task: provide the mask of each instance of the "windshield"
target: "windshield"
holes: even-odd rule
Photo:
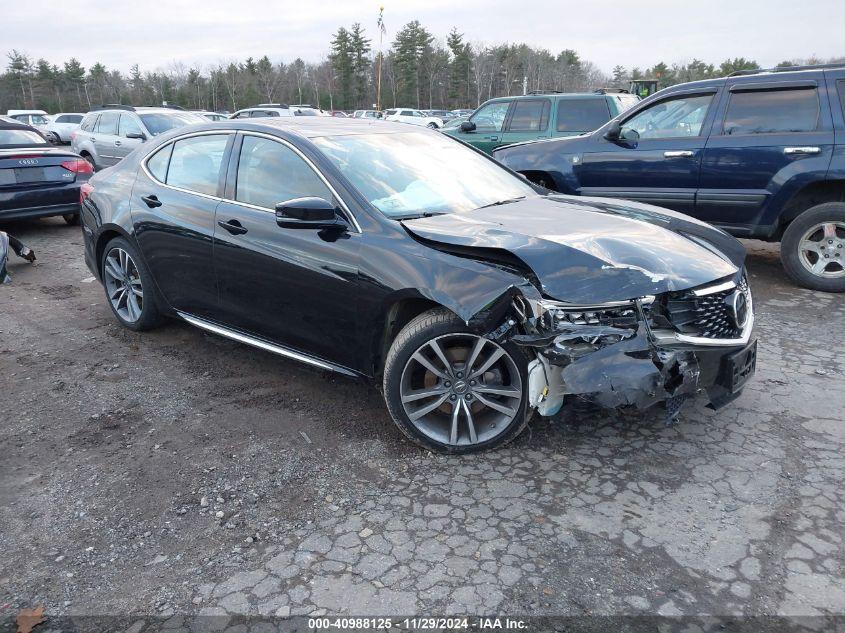
[[[204,122],[205,119],[199,115],[191,113],[149,113],[145,114],[140,114],[140,118],[149,132],[154,136],[158,135],[169,130],[187,125]]]
[[[23,129],[0,129],[0,147],[5,146],[25,145],[29,146],[34,145],[46,145],[47,143],[44,138],[34,131]]]
[[[319,137],[312,140],[367,199],[370,203],[388,217],[404,218],[436,213],[462,212],[508,200],[537,194],[529,184],[482,155],[445,135],[411,132],[393,134],[377,134]]]

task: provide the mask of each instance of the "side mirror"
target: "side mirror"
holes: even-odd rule
[[[474,122],[470,121],[465,121],[460,124],[460,128],[461,132],[470,132],[475,131],[477,126]]]
[[[286,228],[317,229],[346,229],[348,225],[343,218],[338,215],[336,206],[323,198],[315,197],[301,197],[276,204],[275,211],[277,224],[281,227]]]
[[[138,139],[142,141],[146,141],[146,135],[140,132],[131,132],[127,134],[126,133],[126,138],[129,139]]]
[[[613,121],[607,131],[605,132],[604,137],[607,140],[614,142],[619,140],[621,136],[621,124],[617,121]]]

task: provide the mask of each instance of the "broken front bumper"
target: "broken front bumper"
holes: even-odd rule
[[[664,401],[670,416],[675,416],[685,399],[704,393],[712,407],[718,409],[735,399],[756,369],[756,340],[752,339],[754,317],[747,288],[741,288],[748,301],[748,308],[742,322],[737,324],[739,335],[730,339],[698,337],[654,328],[654,321],[643,301],[624,302],[598,310],[592,309],[574,311],[577,318],[573,323],[571,307],[552,307],[543,302],[530,308],[533,315],[525,320],[532,332],[511,337],[517,344],[533,349],[537,358],[531,361],[528,369],[529,403],[542,415],[553,415],[560,409],[566,396],[574,396],[609,408],[626,407],[646,408]],[[602,323],[588,323],[601,311]],[[548,314],[558,308],[559,314]]]

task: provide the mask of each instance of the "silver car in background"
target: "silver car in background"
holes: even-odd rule
[[[172,129],[192,124],[207,123],[207,119],[198,114],[166,107],[136,107],[120,105],[111,105],[93,110],[84,117],[79,129],[73,134],[71,143],[72,149],[90,163],[97,170],[114,165],[145,141]]]

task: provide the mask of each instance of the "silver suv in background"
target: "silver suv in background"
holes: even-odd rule
[[[87,160],[96,170],[111,166],[117,163],[143,142],[171,129],[188,125],[209,122],[202,116],[195,113],[164,107],[137,107],[118,105],[111,105],[93,110],[85,116],[79,128],[72,137],[71,144],[73,150]]]

